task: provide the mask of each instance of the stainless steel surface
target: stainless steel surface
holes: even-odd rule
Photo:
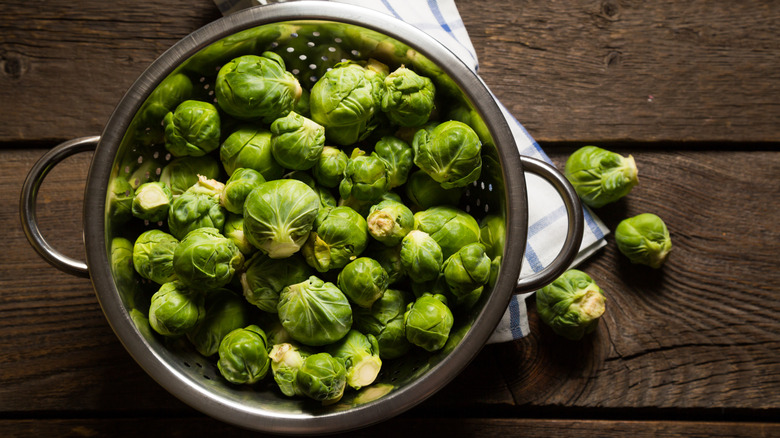
[[[36,206],[38,191],[46,176],[53,167],[66,158],[77,153],[94,151],[100,138],[94,136],[74,139],[63,143],[53,148],[41,157],[30,170],[23,184],[20,199],[20,215],[23,228],[28,240],[36,251],[50,264],[64,272],[81,277],[89,277],[89,271],[86,263],[67,256],[56,249],[44,238],[37,224]]]
[[[284,434],[322,434],[356,429],[396,416],[428,398],[458,375],[478,353],[498,323],[516,289],[527,233],[527,199],[523,165],[552,182],[566,201],[571,230],[552,270],[524,280],[526,287],[540,285],[561,271],[576,254],[582,229],[582,212],[569,184],[546,165],[521,158],[505,118],[482,80],[452,53],[423,32],[399,20],[370,10],[336,3],[299,1],[252,8],[227,16],[196,31],[170,48],[137,79],[117,106],[100,137],[89,172],[84,205],[84,233],[89,271],[100,305],[117,336],[136,361],[162,386],[187,404],[211,416],[249,429]],[[414,354],[386,363],[376,384],[347,395],[337,404],[322,407],[310,401],[284,397],[272,389],[273,382],[251,387],[232,386],[222,381],[212,360],[199,356],[187,343],[162,339],[151,332],[134,306],[133,291],[118,287],[109,262],[111,240],[116,237],[130,238],[127,227],[112,222],[108,215],[109,185],[122,171],[124,162],[143,159],[137,133],[155,131],[154,123],[139,132],[140,110],[152,91],[170,74],[184,72],[197,78],[205,94],[214,89],[212,82],[221,63],[242,54],[259,52],[269,48],[283,54],[290,70],[296,70],[300,80],[313,82],[323,71],[343,58],[377,58],[391,66],[410,65],[432,77],[441,93],[476,112],[483,145],[483,169],[481,183],[472,187],[465,206],[478,218],[488,211],[505,216],[507,245],[502,256],[501,272],[491,291],[485,292],[471,313],[458,321],[445,348],[434,354]],[[152,144],[161,159],[161,166],[166,160],[161,144]],[[68,268],[73,274],[84,275],[83,264]]]
[[[567,179],[553,166],[543,161],[521,155],[521,160],[526,171],[540,176],[552,184],[563,200],[567,213],[567,233],[561,248],[554,260],[547,265],[544,269],[529,276],[519,278],[515,293],[523,293],[537,290],[552,282],[570,267],[578,252],[583,235],[584,221],[581,202],[574,189]]]

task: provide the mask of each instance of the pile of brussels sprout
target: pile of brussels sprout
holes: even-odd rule
[[[604,292],[588,274],[576,269],[570,269],[553,282],[536,292],[536,307],[542,321],[548,325],[558,334],[571,340],[579,340],[596,329],[599,320],[606,310],[606,298]],[[638,170],[633,156],[624,157],[614,152],[595,146],[589,145],[577,149],[566,161],[564,173],[583,203],[593,208],[598,208],[617,201],[629,194],[633,187],[638,184]],[[651,213],[644,213],[622,220],[615,229],[615,239],[618,250],[632,262],[658,269],[665,263],[672,248],[669,230],[661,217]]]
[[[328,404],[338,401],[346,390],[363,388],[376,380],[384,362],[400,358],[414,350],[433,352],[443,349],[456,318],[470,310],[496,278],[503,248],[504,218],[490,214],[479,221],[458,206],[462,195],[481,175],[481,140],[471,125],[442,115],[433,81],[402,65],[392,70],[377,60],[340,62],[307,89],[303,88],[276,52],[238,56],[222,66],[213,85],[214,98],[199,97],[191,80],[181,73],[171,75],[152,94],[136,119],[162,120],[160,135],[170,159],[158,173],[148,163],[159,163],[159,151],[112,179],[110,212],[112,224],[142,229],[134,240],[116,237],[111,251],[118,285],[129,290],[137,286],[136,275],[151,293],[148,306],[135,306],[158,336],[188,340],[201,355],[214,359],[221,374],[230,384],[249,385],[272,378],[281,393],[291,397],[300,396]],[[146,124],[139,137],[155,134]]]

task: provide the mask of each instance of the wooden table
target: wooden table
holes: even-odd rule
[[[481,77],[559,166],[579,145],[594,144],[636,157],[641,182],[627,198],[596,211],[612,230],[624,217],[650,211],[666,219],[675,246],[667,265],[659,272],[632,265],[617,251],[612,233],[607,246],[580,267],[600,283],[610,302],[597,332],[580,342],[564,341],[540,322],[529,300],[531,335],[519,341],[487,346],[453,383],[408,413],[351,436],[520,436],[780,436],[780,232],[778,228],[780,185],[780,1],[571,0],[567,1],[458,0],[458,7],[478,53]],[[29,168],[47,150],[65,139],[99,134],[113,108],[137,76],[171,44],[221,15],[211,0],[13,2],[0,1],[0,185],[0,229],[4,230],[0,286],[0,436],[246,436],[253,435],[209,418],[178,401],[146,375],[119,343],[102,314],[89,280],[68,276],[45,263],[30,247],[20,227],[18,206],[20,186]],[[72,156],[52,172],[41,188],[38,214],[44,234],[68,255],[84,259],[80,210],[90,155]]]

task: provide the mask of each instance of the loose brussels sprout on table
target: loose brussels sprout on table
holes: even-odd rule
[[[616,153],[594,146],[584,146],[576,151],[567,159],[564,170],[565,177],[570,181],[576,192],[585,204],[591,207],[597,208],[616,201],[628,194],[638,182],[638,174],[636,165],[632,156],[624,157]]]
[[[271,361],[269,357],[266,335],[262,329],[256,325],[250,325],[244,328],[235,329],[223,337],[218,348],[219,359],[217,365],[222,376],[228,381],[235,384],[253,384],[265,377],[270,368]]]
[[[553,329],[555,333],[571,340],[579,340],[596,329],[599,320],[605,311],[606,299],[602,290],[587,273],[571,268],[550,284],[536,292],[536,307],[542,321]]]
[[[216,107],[210,103],[194,100],[187,100],[178,105],[174,111],[167,114],[163,120],[165,132],[165,147],[173,155],[177,157],[190,156],[203,156],[218,148],[220,140],[220,120],[219,113]]]
[[[174,253],[179,244],[179,240],[167,233],[158,229],[150,229],[140,234],[134,243],[132,251],[133,265],[136,271],[142,277],[159,284],[167,283],[176,279],[173,263]]]
[[[248,120],[258,119],[265,123],[269,123],[278,118],[287,115],[294,107],[302,92],[302,88],[295,76],[285,70],[285,64],[280,56],[272,52],[263,52],[261,56],[253,55],[247,55],[236,58],[222,66],[218,73],[215,89],[218,106],[228,114],[239,119]]]
[[[288,257],[298,251],[308,238],[320,208],[320,199],[316,192],[306,184],[300,181],[291,179],[269,181],[260,185],[247,196],[244,207],[244,231],[249,241],[255,246],[272,258],[281,258]]]
[[[670,234],[666,225],[659,216],[649,213],[644,213],[624,220],[619,223],[615,231],[615,240],[619,251],[627,257],[633,263],[646,265],[656,269],[661,267],[665,262],[672,248],[672,244]]]

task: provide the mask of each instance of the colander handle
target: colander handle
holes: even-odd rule
[[[99,141],[99,136],[78,138],[62,143],[53,148],[41,157],[30,170],[23,184],[20,200],[20,213],[22,225],[27,238],[33,247],[48,263],[64,272],[81,277],[89,277],[89,271],[86,263],[67,256],[55,249],[44,239],[37,223],[36,206],[38,191],[46,176],[53,167],[66,158],[77,153],[95,150]]]
[[[540,271],[529,276],[518,279],[516,293],[523,293],[537,290],[552,282],[567,270],[571,265],[578,253],[582,240],[584,228],[584,217],[582,205],[577,194],[572,186],[562,173],[553,166],[544,161],[528,157],[521,156],[521,160],[524,170],[535,174],[550,182],[562,198],[567,212],[568,227],[566,236],[561,249],[553,261]]]

